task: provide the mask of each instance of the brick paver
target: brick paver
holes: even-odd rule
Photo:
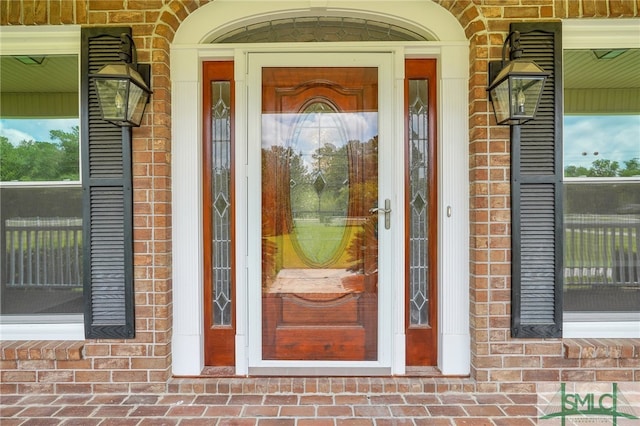
[[[460,392],[422,393],[360,393],[356,392],[295,394],[291,392],[278,392],[241,394],[171,393],[156,395],[87,394],[83,395],[3,395],[0,406],[0,425],[102,425],[137,425],[169,425],[300,426],[420,425],[477,426],[532,426],[536,424],[535,398],[529,395],[497,393],[487,394],[472,394]]]

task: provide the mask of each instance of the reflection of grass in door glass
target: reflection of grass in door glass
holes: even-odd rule
[[[322,223],[315,221],[296,221],[295,228],[296,237],[302,249],[307,257],[316,262],[323,262],[327,261],[333,257],[340,246],[345,229],[344,226],[344,219],[340,218],[326,223]]]

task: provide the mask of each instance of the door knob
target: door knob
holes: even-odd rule
[[[375,207],[372,208],[368,211],[372,214],[377,212],[378,213],[382,212],[385,216],[385,229],[390,229],[390,220],[391,206],[390,199],[385,199],[385,208]]]

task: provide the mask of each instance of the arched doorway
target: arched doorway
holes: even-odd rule
[[[312,58],[363,55],[363,63],[378,67],[385,107],[378,112],[388,151],[384,157],[388,164],[379,167],[387,189],[379,193],[379,208],[396,193],[403,193],[404,157],[393,150],[394,142],[404,138],[402,112],[403,92],[393,87],[404,87],[404,62],[407,57],[435,58],[438,62],[438,86],[447,96],[439,96],[438,175],[438,264],[438,347],[438,366],[444,374],[464,374],[469,372],[468,291],[468,199],[466,127],[467,45],[459,23],[441,7],[427,2],[394,2],[393,12],[385,5],[369,6],[366,10],[358,3],[328,1],[326,7],[312,8],[305,2],[295,2],[285,11],[260,1],[248,17],[229,1],[217,1],[204,6],[187,18],[178,30],[172,46],[173,115],[173,177],[174,307],[173,374],[199,374],[204,365],[204,334],[202,323],[206,302],[202,290],[203,282],[202,185],[201,154],[203,111],[199,103],[202,84],[200,69],[207,60],[234,60],[235,106],[236,163],[242,166],[234,172],[238,183],[235,188],[235,302],[233,338],[236,374],[331,374],[404,374],[406,365],[405,293],[403,268],[394,267],[393,257],[404,259],[404,237],[402,219],[391,219],[393,230],[386,232],[387,243],[379,247],[388,251],[386,267],[380,267],[387,283],[380,287],[375,345],[378,351],[373,360],[360,360],[338,363],[320,358],[306,364],[270,360],[262,347],[264,320],[254,312],[268,309],[260,300],[253,286],[262,281],[259,265],[260,240],[253,237],[264,232],[259,221],[253,221],[251,212],[263,208],[252,188],[253,170],[260,168],[259,145],[250,150],[251,141],[263,139],[256,124],[261,115],[259,102],[251,102],[263,96],[259,79],[263,68],[277,66],[264,58],[289,58],[282,65],[300,67],[300,59],[313,62]],[[313,44],[264,44],[235,45],[206,43],[244,25],[296,16],[353,16],[396,25],[434,41],[377,43],[374,49],[365,43]],[[423,18],[428,25],[415,23],[415,18]],[[396,200],[392,211],[402,210]]]

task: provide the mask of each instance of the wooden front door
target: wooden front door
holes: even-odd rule
[[[262,209],[261,213],[262,299],[262,359],[267,360],[376,360],[378,343],[378,213],[370,210],[378,205],[378,69],[373,67],[313,68],[270,67],[262,69],[262,131],[261,154]]]

